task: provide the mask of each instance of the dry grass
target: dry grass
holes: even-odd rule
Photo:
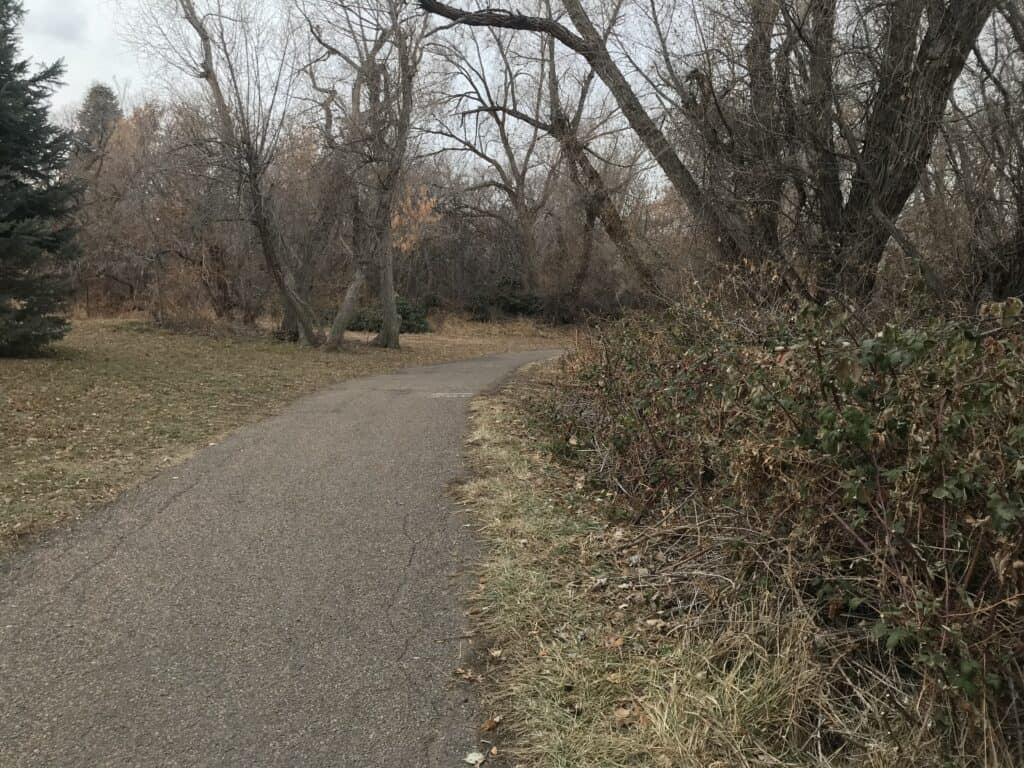
[[[518,349],[561,346],[567,335],[526,324],[481,326],[452,320],[437,334],[403,337],[403,350],[391,352],[356,343],[336,355],[257,338],[217,337],[169,333],[135,320],[77,320],[70,335],[43,358],[0,361],[0,469],[0,549],[20,537],[43,530],[87,508],[110,501],[125,488],[243,424],[271,413],[290,400],[322,387],[359,376]]]
[[[699,546],[667,582],[656,574],[662,546],[678,546],[679,536],[670,528],[613,525],[609,498],[584,490],[584,482],[552,459],[528,417],[530,389],[551,385],[536,371],[499,395],[476,400],[469,455],[476,477],[459,491],[489,546],[472,612],[487,646],[501,652],[491,656],[485,684],[488,707],[500,718],[510,763],[525,768],[636,768],[723,768],[797,766],[941,766],[943,761],[930,749],[905,737],[908,727],[869,705],[832,698],[831,671],[817,659],[813,618],[795,611],[770,585],[746,585],[734,590],[715,575],[715,563],[703,563]],[[855,761],[834,757],[834,723],[841,722],[858,745]],[[820,727],[809,735],[795,724],[820,716]]]

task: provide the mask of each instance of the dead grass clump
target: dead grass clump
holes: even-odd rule
[[[440,333],[463,337],[470,336],[479,338],[536,337],[548,337],[554,340],[562,340],[575,337],[575,330],[571,328],[554,326],[529,317],[510,317],[488,322],[478,322],[456,312],[430,313],[429,320],[432,328]]]

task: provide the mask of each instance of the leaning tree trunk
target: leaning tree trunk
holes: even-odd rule
[[[332,324],[325,347],[329,351],[337,351],[341,346],[344,340],[344,336],[350,325],[355,314],[358,298],[366,283],[366,273],[362,263],[357,263],[352,281],[347,288],[340,306]]]
[[[874,289],[877,269],[892,233],[889,223],[897,221],[929,161],[945,107],[970,52],[996,4],[995,0],[962,0],[932,18],[922,37],[917,31],[924,4],[919,2],[895,8],[889,38],[882,54],[883,69],[874,105],[867,119],[848,198],[844,208],[842,226],[836,237],[841,247],[829,273],[834,274],[831,289],[866,298]]]
[[[279,234],[264,198],[263,172],[265,158],[261,157],[258,137],[254,138],[249,130],[239,130],[218,76],[217,61],[214,51],[214,39],[206,25],[206,17],[200,15],[193,0],[178,0],[185,19],[198,36],[201,48],[202,64],[198,77],[207,83],[216,110],[218,132],[227,158],[236,162],[251,200],[250,218],[257,231],[267,268],[280,293],[286,308],[295,314],[301,335],[311,345],[318,346],[319,340],[308,304],[300,299],[296,291],[294,276],[282,261],[279,249]]]
[[[554,126],[554,132],[569,162],[577,183],[589,199],[588,205],[595,211],[609,237],[616,246],[623,258],[639,277],[646,291],[655,296],[662,293],[656,277],[640,255],[633,236],[621,215],[600,173],[590,160],[585,148],[563,119],[557,119]]]
[[[260,180],[255,174],[250,173],[249,190],[252,196],[252,220],[257,230],[267,269],[279,291],[287,312],[292,312],[296,318],[300,337],[311,346],[318,346],[320,342],[309,306],[298,295],[293,276],[282,263],[278,246],[278,235],[263,197]]]

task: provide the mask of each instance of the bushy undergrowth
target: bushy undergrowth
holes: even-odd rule
[[[520,282],[503,280],[488,291],[483,291],[470,302],[469,311],[472,319],[479,322],[493,322],[500,319],[515,317],[537,317],[543,314],[544,302],[540,297],[524,288]]]
[[[422,306],[411,302],[401,296],[396,296],[397,309],[400,319],[400,333],[406,334],[429,333],[431,329],[427,319],[426,309]],[[349,330],[357,331],[378,332],[382,329],[383,318],[381,306],[377,303],[358,310],[349,325]]]
[[[990,306],[987,317],[867,332],[849,318],[818,312],[727,319],[708,309],[676,309],[667,316],[630,318],[595,333],[568,367],[565,380],[539,407],[557,453],[580,468],[595,491],[614,498],[616,514],[637,525],[650,525],[664,545],[651,569],[673,575],[659,596],[665,619],[709,639],[721,634],[753,605],[773,604],[770,615],[813,616],[812,659],[826,684],[792,711],[792,730],[765,738],[763,749],[786,764],[803,764],[795,756],[816,754],[815,764],[866,764],[900,732],[899,760],[910,765],[1021,765],[1024,761],[1024,436],[1024,335],[1018,302]],[[749,625],[762,649],[789,635],[785,628]]]

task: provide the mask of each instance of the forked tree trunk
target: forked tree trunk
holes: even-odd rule
[[[397,19],[392,19],[396,26],[391,30],[398,55],[398,76],[400,83],[400,93],[396,100],[394,122],[389,125],[382,99],[381,87],[383,66],[377,61],[368,71],[366,89],[370,106],[370,141],[376,156],[380,158],[377,170],[377,198],[372,220],[372,233],[380,276],[379,283],[379,295],[382,313],[382,327],[374,341],[376,345],[388,348],[399,348],[400,321],[395,294],[394,257],[392,234],[392,219],[397,191],[404,165],[410,127],[413,102],[413,87],[416,65],[411,56],[405,31],[400,28]],[[390,125],[394,125],[392,142],[387,141]]]
[[[832,289],[864,298],[873,292],[877,269],[892,233],[890,224],[897,221],[928,163],[949,97],[975,42],[996,5],[995,0],[963,0],[933,14],[923,0],[893,4],[888,26],[890,34],[881,53],[882,71],[874,105],[867,118],[857,164],[838,234],[839,250],[830,270]],[[919,32],[922,13],[929,22],[922,37]]]

